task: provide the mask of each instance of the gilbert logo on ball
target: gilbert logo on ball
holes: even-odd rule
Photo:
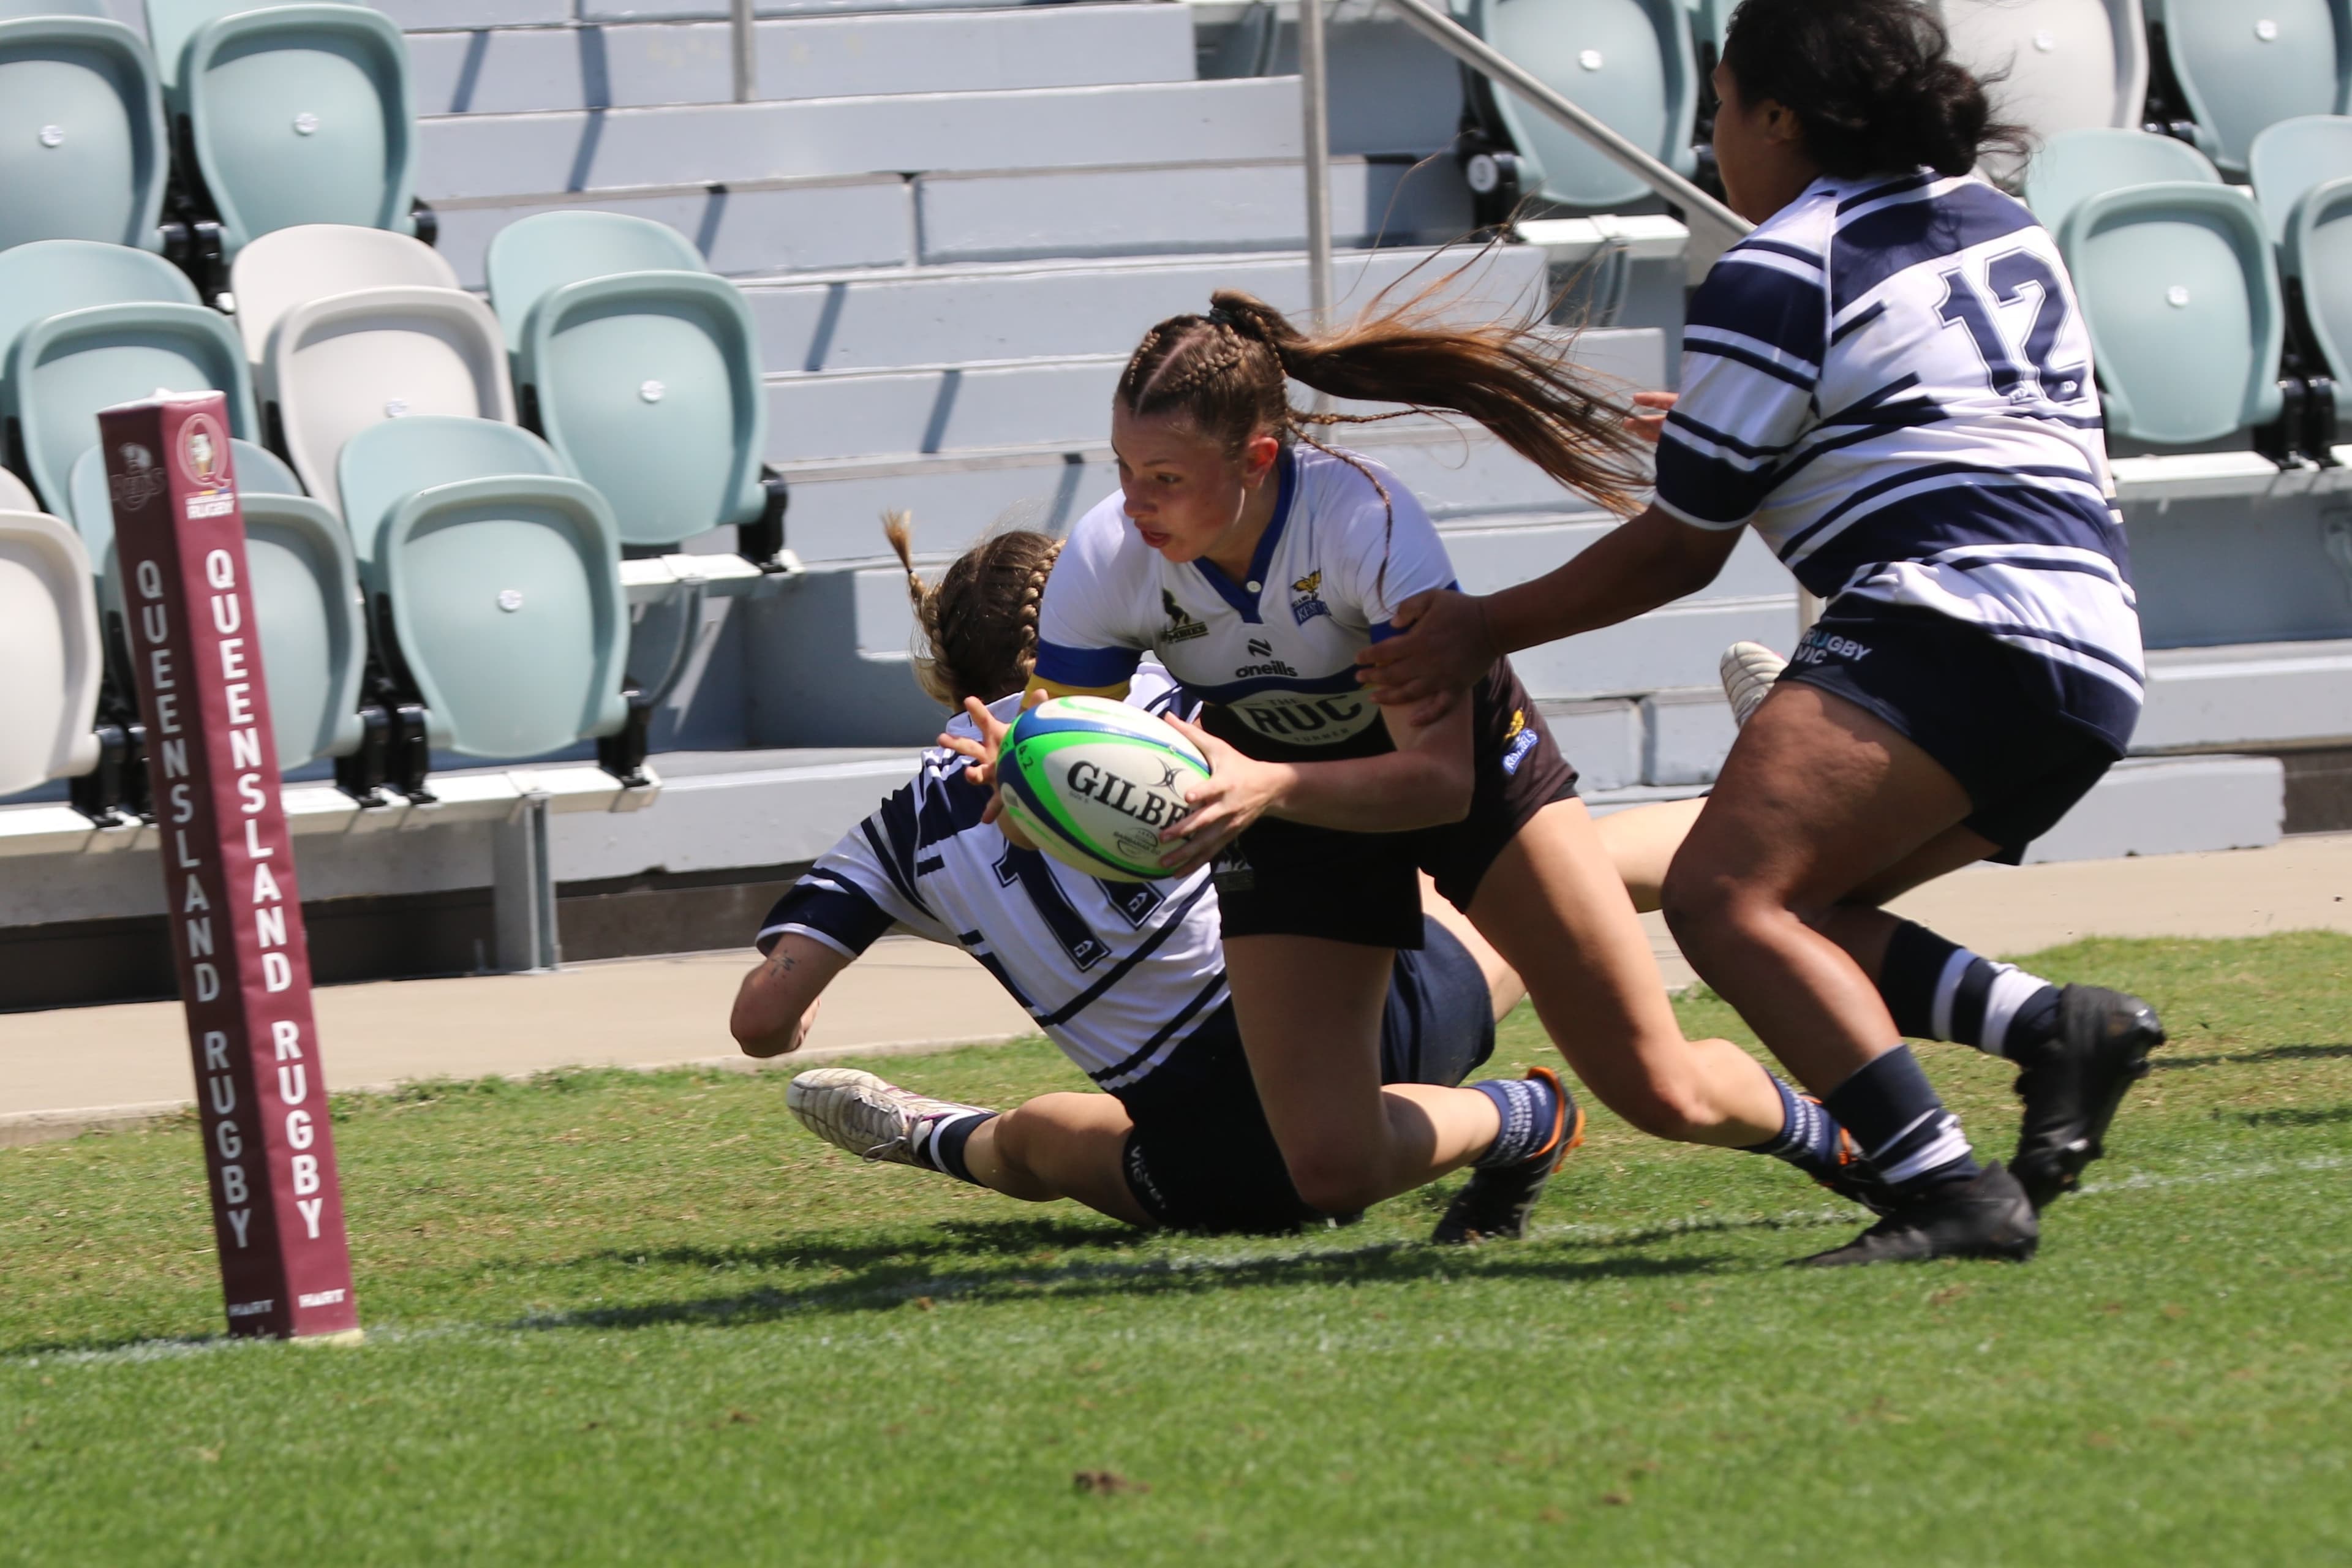
[[[1143,881],[1168,875],[1160,858],[1176,846],[1160,842],[1159,833],[1191,812],[1185,796],[1192,784],[1209,777],[1208,765],[1197,749],[1162,720],[1123,703],[1087,696],[1051,700],[1020,714],[1000,749],[999,779],[1006,813],[1041,849],[1083,873],[1115,881]]]
[[[126,405],[100,414],[134,686],[142,719],[169,920],[189,1037],[228,1330],[236,1335],[356,1337],[358,1329],[327,1098],[311,1005],[307,946],[262,668],[262,628],[257,625],[222,395],[211,393]]]

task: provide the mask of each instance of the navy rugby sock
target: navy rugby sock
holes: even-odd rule
[[[2058,986],[2011,965],[1986,959],[1911,921],[1903,921],[1890,937],[1877,985],[1898,1030],[1907,1037],[1962,1043],[1992,1055],[2022,1059],[2056,1037],[2059,1028],[2060,997]]]
[[[1560,1123],[1562,1108],[1551,1085],[1538,1076],[1525,1079],[1481,1080],[1467,1086],[1493,1100],[1500,1116],[1501,1129],[1486,1152],[1472,1163],[1475,1168],[1499,1168],[1522,1163],[1547,1148]]]
[[[1777,1076],[1767,1072],[1780,1099],[1784,1119],[1783,1130],[1772,1139],[1744,1147],[1745,1151],[1778,1158],[1819,1179],[1838,1169],[1843,1131],[1836,1119],[1820,1102],[1801,1095]]]
[[[939,1116],[921,1131],[915,1142],[915,1152],[926,1166],[974,1185],[983,1185],[971,1175],[965,1159],[966,1145],[972,1133],[999,1112],[975,1110]]]
[[[1828,1112],[1852,1131],[1862,1152],[1881,1178],[1901,1194],[1913,1194],[1935,1184],[1974,1177],[1980,1169],[1957,1118],[1945,1108],[1908,1047],[1899,1044],[1852,1075],[1822,1099]]]

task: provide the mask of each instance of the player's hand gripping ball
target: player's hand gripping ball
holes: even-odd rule
[[[1167,876],[1159,833],[1191,811],[1184,796],[1192,782],[1209,777],[1208,763],[1190,742],[1159,718],[1124,703],[1087,696],[1049,700],[1021,713],[1002,743],[996,772],[1003,809],[1039,848],[1084,873],[1110,880],[1142,881]]]

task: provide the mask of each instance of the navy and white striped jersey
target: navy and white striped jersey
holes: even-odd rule
[[[1378,463],[1297,446],[1279,457],[1276,509],[1244,580],[1235,582],[1208,558],[1172,563],[1143,542],[1117,491],[1088,510],[1074,527],[1041,600],[1036,679],[1058,690],[1116,691],[1149,650],[1209,709],[1211,731],[1250,754],[1299,760],[1352,757],[1391,749],[1380,712],[1358,681],[1357,653],[1389,634],[1396,605],[1418,592],[1452,585],[1454,574],[1434,526],[1410,490]]]
[[[768,915],[757,942],[763,953],[786,931],[803,933],[854,959],[897,923],[972,953],[1077,1066],[1107,1090],[1139,1082],[1227,1002],[1218,908],[1207,870],[1146,883],[1098,881],[1034,850],[1021,850],[980,818],[989,794],[966,778],[967,760],[942,747],[925,752],[917,776],[819,859]],[[1178,702],[1182,690],[1155,664],[1137,669],[1128,700],[1156,713]],[[1018,709],[1017,694],[994,705],[1007,721]]]
[[[1825,598],[1848,595],[1946,614],[2045,661],[2065,711],[2124,749],[2145,694],[2140,634],[2119,517],[2115,512],[2088,333],[2054,242],[2023,205],[1980,179],[1921,173],[1891,181],[1821,180],[1723,256],[1693,298],[1686,328],[1683,389],[1660,442],[1657,502],[1674,516],[1706,529],[1753,526],[1810,591]]]

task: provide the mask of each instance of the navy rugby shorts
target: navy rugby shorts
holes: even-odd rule
[[[1203,1023],[1166,1062],[1139,1082],[1117,1093],[1136,1124],[1127,1142],[1123,1165],[1130,1189],[1142,1207],[1164,1226],[1199,1231],[1265,1233],[1292,1230],[1327,1218],[1300,1201],[1258,1100],[1230,1003]],[[1478,963],[1453,934],[1431,921],[1420,950],[1398,952],[1383,1021],[1383,1082],[1458,1085],[1491,1056],[1495,1042],[1490,994]]]
[[[1966,790],[1973,811],[1962,825],[2000,847],[1990,860],[2017,865],[2031,843],[2057,824],[2119,759],[2106,738],[2054,707],[2031,656],[1953,618],[1915,606],[1893,605],[1849,595],[1836,599],[1801,640],[1781,679],[1814,686],[1860,706],[1901,732],[1948,771]]]
[[[1465,910],[1489,866],[1543,806],[1575,796],[1576,770],[1564,760],[1532,699],[1505,660],[1498,660],[1474,693],[1474,795],[1465,818],[1439,827],[1389,834],[1356,833],[1264,816],[1220,856],[1213,869],[1224,937],[1276,934],[1303,935],[1404,951],[1420,946],[1423,918],[1416,870],[1426,870],[1447,900]]]

